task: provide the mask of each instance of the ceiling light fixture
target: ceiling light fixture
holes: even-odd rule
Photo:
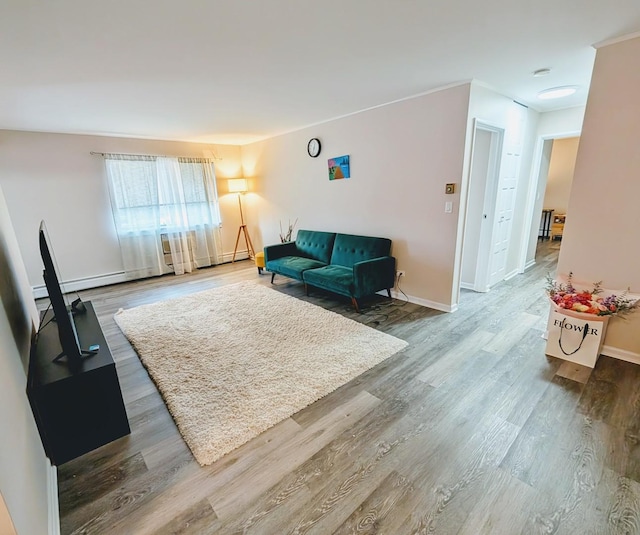
[[[574,86],[562,86],[548,89],[541,91],[537,95],[539,99],[545,100],[561,98],[575,94],[578,89]]]
[[[546,68],[541,68],[543,69],[539,69],[533,72],[533,76],[536,77],[541,77],[550,74],[551,70],[552,69]]]

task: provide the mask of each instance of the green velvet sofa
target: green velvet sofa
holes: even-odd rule
[[[277,274],[302,281],[307,292],[310,286],[336,293],[350,298],[356,310],[360,312],[358,300],[386,289],[389,296],[395,281],[395,258],[390,256],[391,240],[384,238],[305,230],[299,230],[295,241],[264,247],[266,269],[272,273],[271,283]]]

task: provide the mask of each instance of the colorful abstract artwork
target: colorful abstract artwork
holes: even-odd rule
[[[350,178],[350,158],[348,154],[343,156],[335,157],[328,160],[329,180],[346,179]]]

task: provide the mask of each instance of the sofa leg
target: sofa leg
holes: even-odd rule
[[[392,296],[391,293],[391,289],[389,288],[387,288],[387,293],[389,298],[393,297]]]
[[[304,283],[305,293],[306,296],[309,296],[309,291],[308,284],[306,283]]]
[[[356,311],[356,312],[360,313],[360,311],[358,303],[356,298],[354,297],[351,298],[352,302],[352,303]]]
[[[275,274],[277,273],[273,272],[272,275],[271,280],[271,284],[275,283],[274,282]]]

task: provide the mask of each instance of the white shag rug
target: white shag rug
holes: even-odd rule
[[[162,395],[182,435],[199,463],[204,467],[322,397],[404,348],[406,342],[319,307],[248,280],[179,298],[119,311],[115,315],[115,321],[134,347]]]

